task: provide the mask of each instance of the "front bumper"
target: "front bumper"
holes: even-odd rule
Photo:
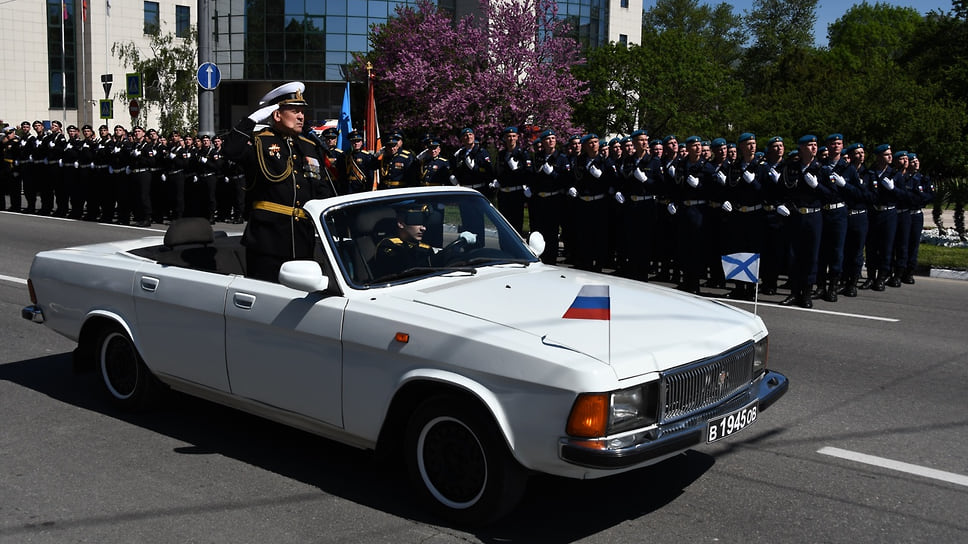
[[[23,308],[21,314],[22,318],[31,321],[35,323],[45,323],[45,317],[42,310],[39,306],[34,305],[30,305]]]
[[[767,370],[751,387],[717,405],[683,420],[677,421],[642,433],[642,441],[631,446],[618,449],[598,449],[583,445],[581,441],[568,438],[561,439],[559,446],[559,455],[565,461],[582,466],[599,469],[620,469],[662,458],[687,449],[703,442],[707,421],[720,415],[726,414],[753,402],[758,402],[758,412],[764,411],[788,391],[789,383],[788,378],[778,372]]]

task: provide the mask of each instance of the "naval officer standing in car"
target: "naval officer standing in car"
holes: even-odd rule
[[[258,110],[240,122],[225,140],[225,155],[243,166],[246,173],[246,207],[249,219],[241,242],[246,248],[246,276],[277,282],[280,267],[287,260],[312,259],[314,247],[314,225],[302,207],[308,200],[333,196],[332,192],[322,180],[321,169],[324,162],[314,142],[302,135],[306,102],[303,96],[305,85],[300,82],[291,82],[273,89],[260,100]],[[253,133],[256,123],[267,122],[268,128]]]

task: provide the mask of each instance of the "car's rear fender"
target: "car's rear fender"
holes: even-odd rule
[[[128,323],[121,315],[111,311],[99,309],[88,313],[83,322],[78,337],[78,347],[74,353],[74,370],[93,370],[96,366],[96,345],[98,334],[105,327],[111,324],[116,324],[124,329],[125,333],[131,338],[139,352],[141,351],[138,346],[137,337]]]

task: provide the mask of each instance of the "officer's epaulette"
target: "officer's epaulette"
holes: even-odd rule
[[[421,249],[433,249],[431,248],[433,247],[428,244],[421,242],[418,244]]]
[[[266,128],[253,135],[257,137],[268,136],[275,135],[272,131],[267,128]]]
[[[408,157],[412,155],[412,152],[409,150],[404,149],[399,152],[400,155],[403,156]]]
[[[299,139],[311,145],[315,146],[316,144],[317,143],[313,140],[303,135],[299,135]]]

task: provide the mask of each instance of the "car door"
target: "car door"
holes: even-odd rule
[[[309,417],[342,428],[342,366],[341,330],[346,298],[328,293],[308,293],[291,289],[280,284],[238,276],[228,289],[225,308],[226,348],[229,377],[233,394]]]
[[[153,371],[166,374],[222,391],[229,391],[224,345],[224,313],[226,290],[233,276],[153,263],[144,265],[134,276],[134,296],[137,319],[136,339],[146,362]]]

